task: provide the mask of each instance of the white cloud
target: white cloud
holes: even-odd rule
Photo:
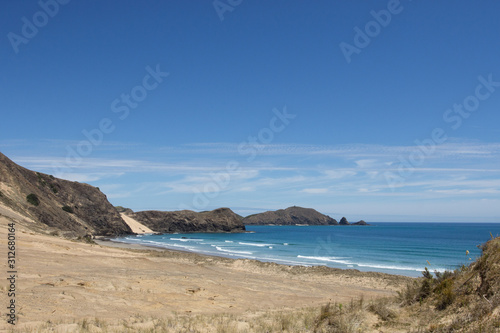
[[[300,191],[306,193],[311,194],[323,194],[328,192],[328,189],[326,188],[307,188]]]
[[[367,168],[375,166],[377,163],[377,161],[373,159],[363,159],[355,161],[356,165],[361,168]]]
[[[354,176],[358,173],[357,172],[348,170],[326,170],[322,172],[329,178],[332,179],[339,179]]]

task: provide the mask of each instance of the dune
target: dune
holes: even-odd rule
[[[139,234],[154,233],[156,232],[152,230],[139,222],[131,217],[130,217],[123,213],[120,214],[120,215],[127,225],[131,228],[134,233]]]

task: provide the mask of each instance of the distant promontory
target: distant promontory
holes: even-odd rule
[[[219,208],[211,211],[201,212],[196,212],[188,210],[176,211],[147,211],[133,212],[129,210],[124,213],[145,226],[159,233],[170,233],[177,232],[181,233],[198,232],[245,232],[245,227],[240,216],[236,214],[229,208]]]
[[[248,216],[243,219],[243,223],[246,225],[339,225],[338,221],[311,208],[306,208],[295,206],[284,209],[280,209],[275,211],[268,211],[261,213]],[[351,225],[345,217],[340,220],[340,225]],[[368,225],[363,221],[353,223],[352,225]]]

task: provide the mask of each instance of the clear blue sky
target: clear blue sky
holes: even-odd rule
[[[113,204],[140,210],[211,209],[226,205],[242,215],[294,205],[311,207],[338,219],[377,221],[500,221],[500,3],[492,1],[285,1],[210,1],[40,1],[10,1],[1,3],[0,90],[2,115],[0,125],[0,151],[27,168],[99,186]]]

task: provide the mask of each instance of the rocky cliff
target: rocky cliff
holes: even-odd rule
[[[247,225],[266,225],[270,224],[283,225],[299,225],[303,224],[312,225],[337,225],[338,223],[336,220],[313,209],[294,206],[286,209],[282,209],[275,211],[269,211],[249,216],[243,219],[243,223]]]
[[[177,232],[181,233],[196,232],[241,232],[245,231],[245,227],[240,217],[228,208],[220,208],[215,210],[206,212],[196,212],[188,210],[178,211],[143,211],[134,213],[126,212],[127,215],[156,232],[167,233]]]
[[[132,234],[131,230],[114,207],[109,203],[105,195],[96,187],[86,184],[59,179],[47,174],[31,171],[16,164],[0,152],[0,205],[12,210],[33,221],[37,230],[48,232],[57,232],[67,237],[85,236],[89,234],[94,235],[113,236],[127,234]]]
[[[353,225],[359,225],[364,226],[371,225],[367,223],[363,220],[360,220],[360,221],[350,224]]]
[[[339,224],[342,225],[350,225],[350,224],[346,218],[344,217],[342,217]]]

